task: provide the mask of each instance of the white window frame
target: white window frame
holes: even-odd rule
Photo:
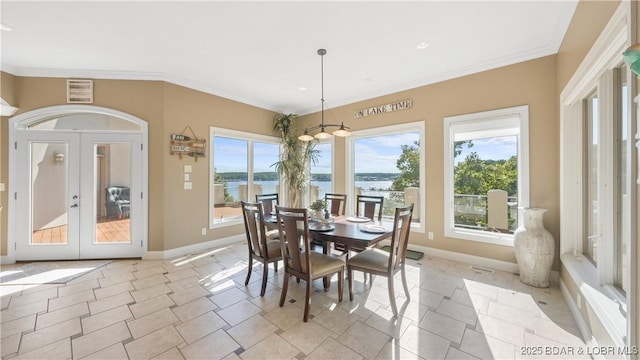
[[[454,116],[444,118],[444,232],[446,237],[475,241],[506,246],[513,246],[513,234],[501,233],[478,230],[459,228],[455,227],[454,210],[454,165],[453,160],[455,134],[471,132],[480,134],[470,139],[478,138],[486,133],[487,137],[513,135],[518,136],[518,159],[517,163],[518,181],[518,207],[529,207],[529,150],[528,105]],[[518,224],[523,220],[518,215]]]
[[[578,298],[584,298],[608,335],[606,342],[612,341],[615,346],[637,346],[637,336],[633,336],[637,327],[638,297],[638,281],[630,281],[626,298],[615,286],[616,272],[616,261],[611,257],[616,256],[615,227],[609,221],[614,218],[613,205],[616,195],[611,186],[615,178],[611,162],[615,145],[612,141],[613,122],[611,118],[614,106],[610,98],[613,69],[619,66],[622,61],[622,52],[635,42],[635,26],[631,24],[632,16],[636,12],[634,2],[622,1],[606,26],[562,92],[560,98],[560,111],[561,191],[560,212],[562,216],[560,231],[560,247],[561,261],[568,274],[577,286]],[[584,219],[581,215],[585,206],[583,196],[584,190],[587,185],[583,176],[584,142],[585,137],[583,100],[594,90],[598,88],[600,125],[606,125],[599,132],[601,149],[598,161],[602,166],[599,176],[599,210],[603,225],[598,250],[597,266],[583,258]],[[631,280],[637,269],[637,244],[632,240],[629,251],[629,275]],[[628,182],[633,182],[633,174],[638,173],[634,163],[638,155],[630,148]],[[636,78],[627,70],[628,95],[636,94],[635,84]],[[582,328],[584,334],[591,338],[589,345],[596,345],[602,334],[590,334],[588,328]],[[637,200],[636,188],[631,186],[629,197]],[[628,114],[633,120],[637,111],[632,105]],[[632,221],[631,238],[636,238],[637,230]],[[631,207],[631,219],[636,218],[636,208]],[[635,315],[626,319],[623,313]],[[580,317],[580,313],[574,313],[575,317]],[[634,104],[629,98],[628,104]]]
[[[412,132],[419,132],[420,150],[420,185],[419,189],[420,199],[420,217],[419,222],[416,222],[414,217],[411,226],[411,231],[425,233],[426,205],[426,138],[424,121],[418,121],[409,123],[360,130],[351,132],[351,136],[347,138],[346,145],[346,168],[345,179],[347,186],[347,198],[353,200],[348,202],[346,211],[349,213],[355,213],[355,201],[356,197],[355,192],[355,141],[359,139],[394,134]]]
[[[247,163],[248,192],[249,199],[254,198],[253,189],[253,170],[254,164],[253,147],[252,143],[256,142],[280,145],[280,141],[278,137],[269,136],[242,131],[214,127],[210,127],[210,139],[209,156],[210,160],[209,179],[209,229],[217,228],[235,225],[244,223],[242,217],[234,218],[229,220],[216,222],[214,216],[214,195],[215,159],[214,146],[216,137],[222,137],[240,140],[248,142]],[[285,201],[286,192],[280,194],[280,201],[284,203]],[[281,188],[285,185],[281,183]],[[280,152],[283,150],[280,146]]]

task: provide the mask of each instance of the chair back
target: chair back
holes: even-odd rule
[[[271,216],[271,214],[275,209],[275,205],[279,205],[279,196],[277,192],[272,194],[255,194],[256,202],[262,202],[263,212],[264,216]]]
[[[242,209],[247,241],[249,249],[249,251],[255,255],[266,259],[268,254],[267,250],[266,241],[267,240],[265,228],[262,203],[258,202],[249,202],[241,201],[241,205]]]
[[[356,214],[359,216],[363,216],[368,218],[373,219],[377,218],[378,222],[382,220],[383,205],[384,201],[384,196],[379,196],[357,195]]]
[[[303,256],[302,253],[309,254],[310,248],[310,241],[308,221],[308,214],[306,208],[291,208],[276,206],[276,214],[279,233],[279,238],[286,272],[303,277],[311,272],[310,256]],[[298,241],[302,237],[302,244]]]
[[[413,204],[405,206],[397,207],[395,212],[394,223],[392,234],[389,261],[389,270],[395,270],[406,260],[407,246],[409,237],[413,208]]]
[[[345,215],[346,209],[346,204],[347,194],[337,194],[325,193],[325,200],[329,205],[329,210],[331,215]]]

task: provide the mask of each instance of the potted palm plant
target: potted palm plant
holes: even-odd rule
[[[282,149],[279,160],[274,164],[277,171],[287,190],[287,202],[289,207],[302,207],[302,199],[310,182],[309,165],[317,162],[319,151],[315,149],[316,141],[306,142],[299,140],[295,128],[295,120],[298,115],[278,113],[274,116],[273,123],[273,131],[280,136],[280,142]]]

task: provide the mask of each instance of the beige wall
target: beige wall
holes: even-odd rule
[[[201,235],[201,227],[208,227],[208,181],[209,157],[202,158],[196,163],[193,158],[185,157],[181,160],[169,154],[170,133],[181,133],[188,124],[198,136],[208,139],[210,125],[239,130],[251,128],[253,132],[270,135],[273,112],[163,82],[151,81],[94,80],[94,105],[118,110],[139,117],[149,123],[149,251],[167,250],[242,233],[242,226],[236,226],[208,231],[206,236]],[[3,93],[8,102],[20,108],[20,113],[49,106],[66,104],[66,79],[50,78],[17,77],[1,72]],[[7,136],[7,118],[2,118],[0,181],[8,184]],[[1,214],[0,242],[2,255],[6,255],[7,237],[7,209],[6,192],[0,194],[4,208]],[[193,165],[193,190],[183,191],[183,167],[186,163]]]
[[[515,263],[513,247],[500,246],[444,237],[444,158],[443,117],[523,105],[529,105],[531,190],[530,206],[550,209],[545,215],[545,224],[557,240],[559,236],[559,184],[558,153],[559,142],[557,121],[556,68],[555,55],[534,60],[389,95],[332,109],[325,115],[333,122],[343,121],[354,130],[418,121],[425,121],[426,161],[426,230],[434,233],[435,240],[427,240],[426,234],[413,233],[410,241],[414,244],[490,258]],[[358,109],[389,103],[405,99],[413,99],[413,109],[371,116],[357,120],[353,120],[353,112]],[[344,139],[337,139],[334,161],[336,165],[336,182],[344,181]],[[312,126],[320,121],[316,113],[302,118],[306,125]]]
[[[168,151],[171,133],[181,133],[188,124],[197,135],[207,138],[207,147],[210,148],[209,127],[212,126],[267,135],[272,135],[272,126],[273,112],[167,83],[165,89],[165,128],[162,137],[164,143],[163,148],[164,157],[165,205],[164,217],[160,218],[165,224],[165,250],[193,244],[207,240],[218,239],[244,233],[243,225],[229,226],[208,231],[206,236],[201,236],[201,227],[208,227],[209,203],[209,157],[199,159],[197,163],[193,158],[185,157],[181,160],[176,156],[168,156]],[[183,190],[183,168],[184,164],[191,164],[193,169],[191,177],[194,190]]]
[[[557,85],[558,97],[604,28],[621,2],[617,0],[607,1],[583,1],[578,2],[573,18],[562,42],[557,55]]]

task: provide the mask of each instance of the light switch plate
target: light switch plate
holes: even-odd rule
[[[184,165],[184,172],[187,173],[191,173],[192,171],[192,166],[190,165]]]
[[[184,176],[184,181],[189,181],[190,179],[190,175],[189,173],[185,173]]]
[[[191,190],[192,188],[192,183],[190,182],[184,182],[184,189],[187,190]]]
[[[0,192],[4,192],[5,190],[5,183],[0,183]]]

